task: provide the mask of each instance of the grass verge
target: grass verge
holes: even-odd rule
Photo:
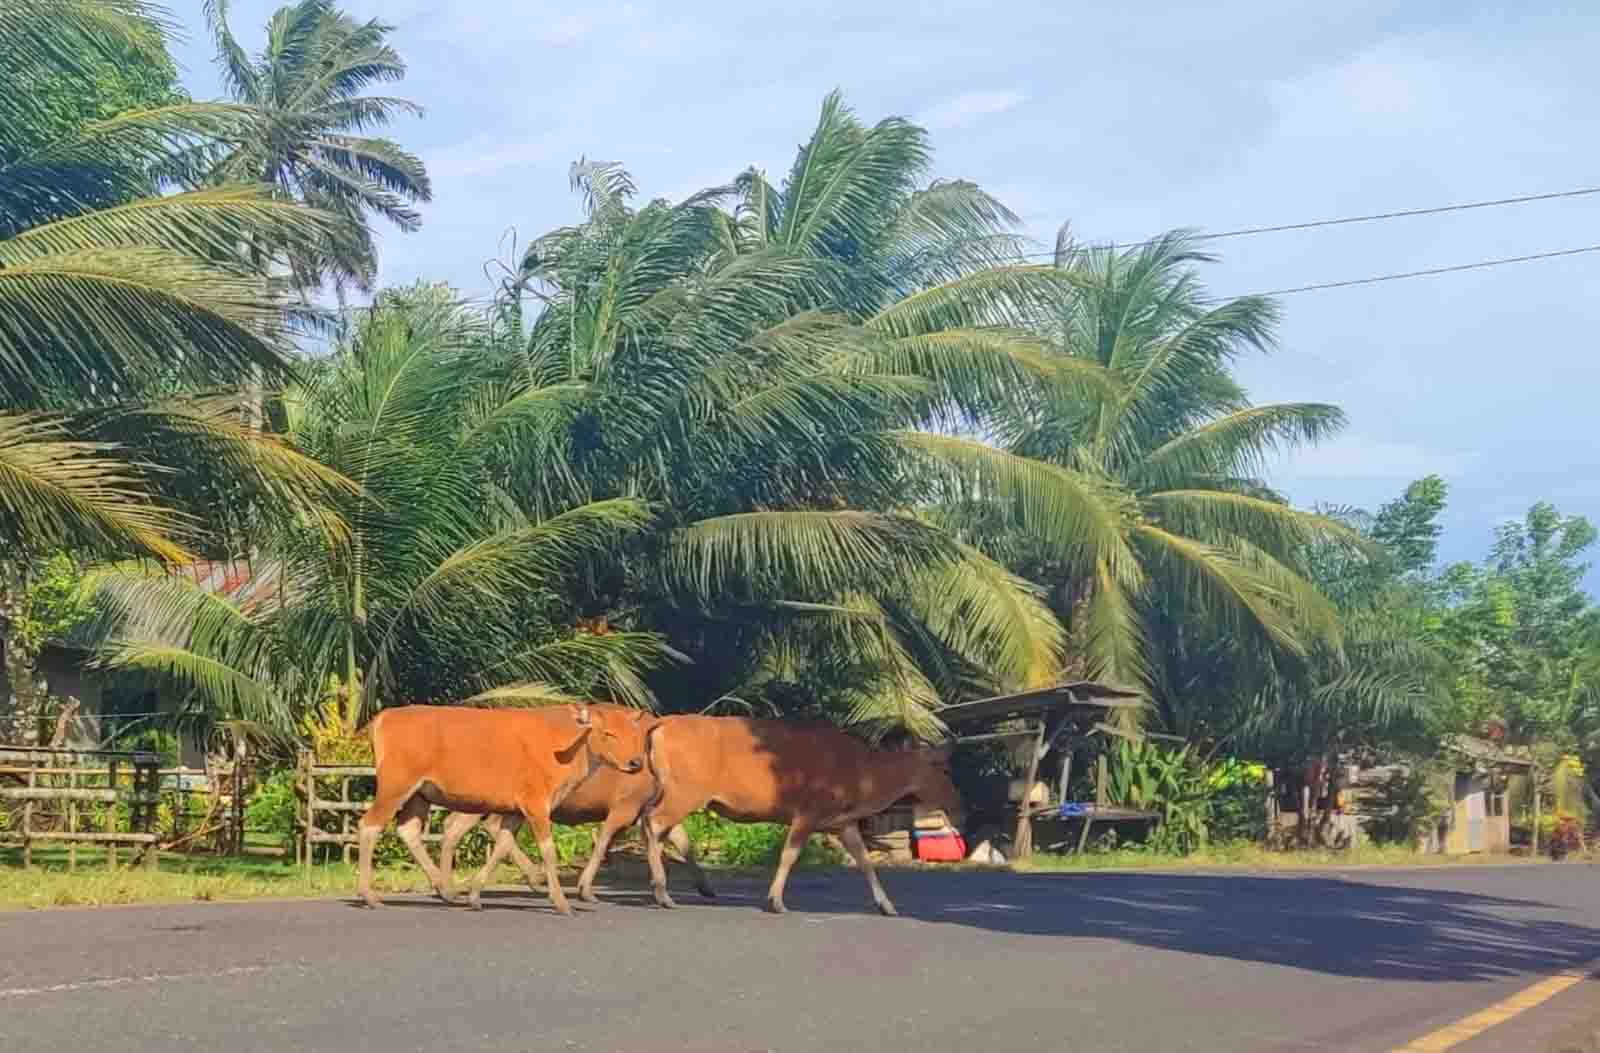
[[[0,910],[190,902],[209,902],[354,896],[356,868],[342,864],[319,865],[308,871],[280,860],[164,855],[155,870],[123,867],[109,872],[99,851],[80,849],[77,870],[69,873],[65,850],[35,850],[33,868],[22,868],[19,849],[0,849]],[[1174,871],[1216,869],[1292,871],[1356,865],[1387,866],[1446,866],[1485,861],[1482,857],[1450,857],[1421,854],[1402,848],[1368,846],[1342,852],[1272,852],[1252,844],[1226,844],[1182,858],[1132,850],[1107,851],[1065,856],[1044,855],[1003,868],[1025,873],[1144,869]],[[379,892],[424,893],[432,891],[422,873],[412,865],[377,868],[373,879]],[[615,857],[608,865],[606,877],[621,884],[644,882],[642,860]],[[714,875],[727,878],[767,875],[766,867],[715,867]],[[514,867],[503,865],[492,884],[519,887],[523,879]],[[461,888],[471,871],[467,867],[457,871],[457,885]],[[992,868],[958,864],[939,869],[972,870]],[[571,888],[575,868],[562,868],[566,884]],[[1526,858],[1497,857],[1496,861],[1524,862]]]

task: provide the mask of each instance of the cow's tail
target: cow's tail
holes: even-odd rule
[[[669,774],[668,765],[662,737],[665,727],[664,722],[659,721],[646,732],[646,763],[652,777],[654,785],[651,795],[641,811],[641,823],[648,821],[650,815],[660,803],[665,793],[666,780]]]
[[[381,766],[383,753],[382,744],[383,740],[382,729],[383,720],[386,715],[387,710],[379,710],[356,728],[355,737],[367,737],[372,747],[375,766]]]

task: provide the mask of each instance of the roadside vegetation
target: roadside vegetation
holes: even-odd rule
[[[1600,762],[1600,611],[1581,587],[1596,529],[1544,502],[1502,526],[1481,564],[1439,564],[1446,483],[1427,475],[1376,509],[1330,508],[1271,487],[1273,464],[1340,432],[1343,412],[1320,400],[1257,404],[1239,382],[1239,361],[1275,351],[1282,305],[1267,297],[1214,298],[1203,281],[1213,258],[1184,230],[1123,249],[1086,248],[1067,231],[1042,252],[1003,203],[971,181],[935,178],[929,132],[902,118],[867,119],[831,94],[786,170],[730,169],[726,182],[673,203],[650,196],[620,163],[578,160],[568,174],[572,218],[503,261],[488,295],[428,281],[382,287],[374,223],[393,237],[418,228],[435,187],[402,138],[421,108],[402,96],[406,65],[381,22],[358,22],[325,0],[296,0],[253,34],[205,4],[228,99],[193,101],[178,81],[162,16],[138,0],[0,0],[0,344],[0,604],[12,742],[48,742],[73,716],[39,671],[44,650],[69,644],[110,687],[104,744],[177,753],[180,734],[225,753],[247,740],[257,760],[248,804],[252,836],[292,852],[297,811],[291,769],[301,748],[328,762],[363,763],[359,726],[381,708],[423,701],[525,706],[592,697],[655,710],[825,718],[867,735],[941,736],[946,704],[1083,677],[1134,686],[1151,702],[1108,751],[1111,801],[1163,815],[1148,845],[1102,844],[1043,869],[1162,863],[1267,866],[1263,770],[1306,776],[1349,757],[1431,771],[1454,735],[1481,737],[1540,762],[1541,843],[1580,850]],[[0,854],[0,902],[27,904],[314,894],[348,885],[345,871],[164,857],[158,874],[20,872]],[[1445,806],[1419,779],[1380,792],[1381,812],[1344,860],[1413,861],[1413,845]],[[771,858],[774,833],[695,818],[712,863],[750,867]],[[219,591],[192,569],[210,560],[247,565],[246,582]],[[1531,828],[1534,796],[1511,800],[1513,826]],[[587,851],[587,830],[563,832],[562,856]]]

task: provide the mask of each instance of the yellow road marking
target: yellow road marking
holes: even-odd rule
[[[1395,1049],[1392,1053],[1441,1053],[1479,1035],[1491,1028],[1543,1003],[1586,979],[1586,973],[1565,973],[1547,978],[1492,1006]]]

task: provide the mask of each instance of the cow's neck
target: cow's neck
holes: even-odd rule
[[[558,784],[552,797],[551,807],[552,813],[580,783],[595,773],[602,766],[602,762],[585,743],[577,749],[566,769],[566,778]]]

